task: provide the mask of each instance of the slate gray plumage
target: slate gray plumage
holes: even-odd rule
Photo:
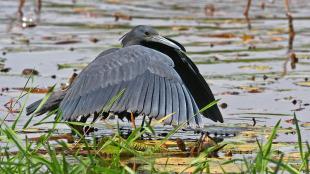
[[[224,122],[221,113],[216,105],[200,114],[198,109],[214,101],[214,97],[208,85],[193,62],[186,56],[184,47],[174,40],[160,36],[152,27],[146,26],[137,26],[125,35],[122,39],[123,48],[113,48],[103,52],[82,71],[61,98],[58,104],[64,120],[76,121],[81,116],[88,116],[94,113],[99,113],[106,104],[123,89],[125,90],[124,94],[115,102],[105,115],[108,113],[114,113],[123,117],[128,117],[128,113],[132,112],[136,116],[143,114],[155,119],[159,119],[174,112],[173,116],[166,120],[164,124],[170,124],[177,125],[187,121],[189,126],[202,126],[202,116],[208,117],[214,121]],[[38,113],[43,113],[47,111],[46,109]],[[33,109],[35,105],[30,105]]]
[[[174,63],[169,57],[162,53],[155,50],[138,45],[133,45],[121,49],[115,50],[108,54],[100,55],[84,69],[73,83],[60,105],[64,120],[74,120],[82,115],[86,115],[101,111],[106,104],[123,89],[125,89],[124,93],[118,101],[114,103],[110,111],[114,113],[121,113],[125,111],[141,114],[142,113],[154,118],[159,119],[166,115],[176,112],[171,119],[166,120],[165,124],[171,124],[173,119],[176,125],[188,120],[188,115],[192,116],[199,111],[191,95],[178,74],[174,69]],[[197,119],[191,119],[198,125],[201,115],[197,114]]]
[[[61,90],[62,91],[57,91],[52,93],[52,94],[47,100],[41,108],[36,114],[37,115],[41,115],[47,112],[58,108],[61,101],[62,101],[66,94],[66,92]],[[38,107],[42,101],[44,99],[41,99],[33,103],[26,107],[26,109],[27,115],[28,115],[34,112]]]

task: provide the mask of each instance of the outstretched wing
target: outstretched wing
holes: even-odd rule
[[[169,56],[173,61],[175,65],[174,69],[180,76],[188,89],[192,95],[198,107],[202,108],[209,104],[215,100],[214,96],[209,86],[202,75],[200,74],[199,70],[196,65],[192,62],[190,58],[188,58],[184,52],[185,48],[179,43],[169,38],[169,40],[173,42],[179,46],[183,51],[155,42],[143,42],[143,45],[150,48],[155,49]],[[224,122],[224,121],[221,113],[217,105],[213,105],[213,106],[203,112],[202,115],[214,121]]]
[[[193,96],[199,108],[202,108],[215,100],[214,96],[209,86],[202,75],[200,73],[196,65],[192,62],[190,58],[189,58],[182,52],[177,50],[178,55],[179,53],[178,61],[180,61],[179,68],[178,66],[177,72],[181,75],[183,80]],[[213,105],[213,106],[203,112],[202,114],[208,118],[209,118],[214,121],[218,121],[222,123],[224,122],[222,115],[217,105]]]
[[[121,113],[125,111],[132,112],[139,114],[144,114],[159,119],[166,115],[176,112],[171,118],[165,121],[166,124],[180,124],[185,121],[189,121],[190,124],[194,123],[201,124],[201,115],[197,114],[194,119],[190,119],[194,114],[198,113],[198,108],[192,96],[184,84],[178,73],[175,71],[173,61],[166,55],[152,49],[143,46],[134,45],[117,50],[105,55],[101,56],[100,55],[83,70],[72,84],[60,105],[64,120],[74,120],[83,115],[91,114],[95,112],[100,112],[103,107],[116,95],[123,89],[125,89],[124,94],[112,106],[109,111],[116,113]]]
[[[48,99],[43,105],[41,109],[34,114],[37,115],[41,115],[45,113],[53,110],[58,108],[61,102],[65,96],[66,94],[66,90],[60,90],[52,93],[52,94]],[[26,114],[29,115],[33,113],[38,107],[42,101],[44,99],[40,99],[40,100],[34,102],[26,107]],[[115,48],[111,48],[99,54],[98,57],[103,56],[119,49]]]

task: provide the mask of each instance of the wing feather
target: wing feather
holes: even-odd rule
[[[115,50],[107,54],[100,55],[83,70],[75,81],[73,82],[63,100],[60,104],[60,108],[63,113],[64,120],[74,120],[83,115],[91,114],[95,112],[99,112],[107,103],[123,89],[125,89],[124,94],[112,106],[108,112],[120,113],[127,112],[134,112],[140,114],[145,114],[158,119],[174,112],[177,113],[165,121],[165,124],[179,124],[189,119],[188,115],[198,110],[197,105],[179,75],[174,68],[174,63],[169,57],[157,51],[139,45],[135,45]],[[195,122],[199,124],[199,118],[195,118]]]
[[[187,116],[186,118],[187,112],[186,100],[185,98],[183,90],[180,83],[177,83],[176,85],[177,89],[178,93],[177,91],[179,98],[179,113],[178,124],[182,124],[183,122],[187,121]]]
[[[172,103],[173,101],[172,102],[171,86],[170,80],[166,79],[165,78],[166,90],[166,115],[173,113]],[[171,117],[165,120],[165,124],[171,124],[172,118],[174,116],[171,116]]]
[[[143,113],[147,115],[149,115],[151,111],[152,103],[152,99],[154,91],[154,86],[155,76],[152,74],[150,74],[149,82],[148,86],[149,86],[147,91],[143,105],[144,105],[143,109]]]
[[[158,76],[154,76],[154,87],[153,87],[154,89],[152,99],[152,104],[151,111],[149,115],[156,118],[158,115],[160,108],[159,109],[160,93],[159,89],[160,83],[159,78]]]
[[[173,125],[177,125],[179,121],[180,108],[179,103],[179,98],[177,88],[175,83],[172,83],[171,85],[172,93],[173,105],[172,104],[173,109],[172,111],[176,113],[173,115],[173,119],[171,124]]]
[[[189,120],[188,124],[192,126],[194,124],[192,124],[194,121],[195,120],[191,118],[194,116],[193,105],[190,95],[186,87],[184,86],[186,85],[182,85],[182,86],[186,100],[187,110],[187,120]]]
[[[160,77],[159,80],[159,89],[160,87],[159,92],[159,112],[157,117],[155,118],[160,118],[166,115],[166,89],[165,82],[164,78]]]
[[[138,105],[140,97],[141,92],[145,85],[145,81],[148,80],[144,77],[146,76],[139,76],[135,82],[136,82],[135,90],[133,90],[132,95],[128,104],[128,111],[131,112],[138,108]]]
[[[145,82],[142,87],[141,93],[139,94],[139,98],[137,108],[137,112],[140,113],[144,110],[144,106],[145,100],[149,85],[148,79],[150,78],[150,74],[148,73],[147,72],[144,78],[145,79],[144,82]]]

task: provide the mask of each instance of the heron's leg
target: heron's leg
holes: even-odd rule
[[[151,125],[151,122],[153,118],[152,116],[150,119],[149,117],[149,123],[147,124]]]
[[[76,125],[70,124],[71,127],[77,131],[82,135],[84,134],[84,126],[82,125]],[[90,114],[86,115],[88,116],[82,116],[80,120],[78,121],[84,123],[85,123],[90,116]],[[76,134],[75,133],[72,129],[72,134]]]
[[[143,129],[145,122],[146,115],[144,113],[143,115],[143,119],[141,124],[141,128],[143,128],[141,130]]]
[[[145,130],[144,129],[143,127],[144,127],[146,116],[147,115],[143,114],[143,118],[141,126],[141,131]],[[149,121],[148,125],[150,125],[153,118],[154,117],[149,117]]]
[[[149,117],[149,121],[148,124],[150,127],[151,124],[151,120],[152,122],[153,117]],[[147,133],[146,132],[147,137],[151,140],[151,134]],[[143,140],[143,135],[142,138]],[[144,129],[143,127],[142,129]],[[145,118],[144,117],[144,119],[145,119]]]
[[[88,134],[95,131],[95,128],[91,126],[86,126],[84,130],[86,135],[87,134]],[[96,121],[100,114],[96,112],[94,112],[94,113],[93,119],[91,123],[92,125],[95,121],[96,123]]]
[[[144,131],[144,127],[146,116],[147,115],[143,114],[143,120],[142,120],[140,132]],[[143,135],[141,135],[142,140],[143,139]]]
[[[130,121],[131,119],[132,128],[136,129],[135,118],[133,112],[130,112]]]

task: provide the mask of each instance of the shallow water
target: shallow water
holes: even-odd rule
[[[225,124],[219,124],[206,120],[206,130],[210,132],[217,132],[222,131],[230,133],[235,131],[239,132],[247,128],[251,129],[253,123],[252,118],[256,119],[258,128],[263,130],[264,126],[271,127],[280,119],[282,128],[294,127],[294,125],[285,121],[293,118],[294,111],[300,123],[306,125],[301,128],[304,142],[310,140],[310,130],[309,126],[310,118],[310,87],[297,86],[295,82],[303,82],[306,78],[310,78],[310,10],[310,4],[305,0],[294,1],[291,7],[294,18],[294,25],[296,33],[294,44],[294,49],[299,59],[296,69],[292,70],[288,62],[287,67],[287,74],[281,78],[284,63],[287,57],[288,36],[287,31],[287,22],[282,1],[278,1],[274,4],[268,3],[264,11],[259,7],[260,1],[254,1],[250,13],[252,25],[252,31],[248,30],[242,15],[243,7],[242,1],[233,0],[227,1],[201,1],[197,2],[187,1],[125,1],[112,0],[108,1],[79,1],[75,4],[54,0],[44,1],[42,12],[36,26],[32,28],[21,28],[22,23],[16,19],[17,1],[1,0],[0,17],[0,49],[2,53],[0,57],[5,59],[4,66],[12,69],[7,73],[0,73],[0,88],[9,88],[9,91],[0,92],[0,118],[8,114],[4,104],[19,95],[20,91],[11,88],[23,87],[28,78],[20,73],[26,68],[34,68],[40,73],[30,85],[45,88],[56,84],[58,88],[61,83],[65,83],[73,72],[73,68],[58,69],[58,64],[66,64],[87,63],[91,61],[102,51],[111,47],[119,46],[119,38],[134,26],[142,24],[155,26],[162,34],[167,35],[185,45],[189,56],[197,63],[200,70],[210,85],[216,97],[220,99],[219,104],[226,103],[229,107],[221,109],[225,120]],[[33,1],[28,1],[24,9],[25,17],[35,20],[39,18],[33,12],[34,6]],[[216,9],[213,16],[205,16],[204,9],[205,4],[213,4]],[[277,141],[296,142],[296,136],[281,134]],[[116,12],[131,16],[133,20],[121,19],[116,22],[114,16]],[[30,103],[42,97],[44,94],[31,94],[27,103]],[[190,133],[185,135],[179,132],[176,137],[190,138],[196,136]],[[7,124],[16,119],[16,114],[9,114]],[[57,44],[59,41],[72,40],[77,42],[70,44]],[[102,134],[113,133],[113,130],[100,129]],[[22,126],[28,118],[22,117],[18,125]],[[68,131],[68,127],[59,127],[61,133]],[[255,93],[249,88],[250,86],[261,91]],[[92,43],[91,38],[98,38],[98,43]],[[226,137],[226,141],[235,141],[234,137],[230,138]],[[230,37],[224,37],[223,33],[230,34]],[[166,129],[159,127],[158,132]],[[257,49],[248,49],[254,45]],[[56,79],[52,79],[51,75],[56,75]],[[297,104],[292,104],[293,100],[297,100]],[[264,80],[264,74],[269,78]]]

